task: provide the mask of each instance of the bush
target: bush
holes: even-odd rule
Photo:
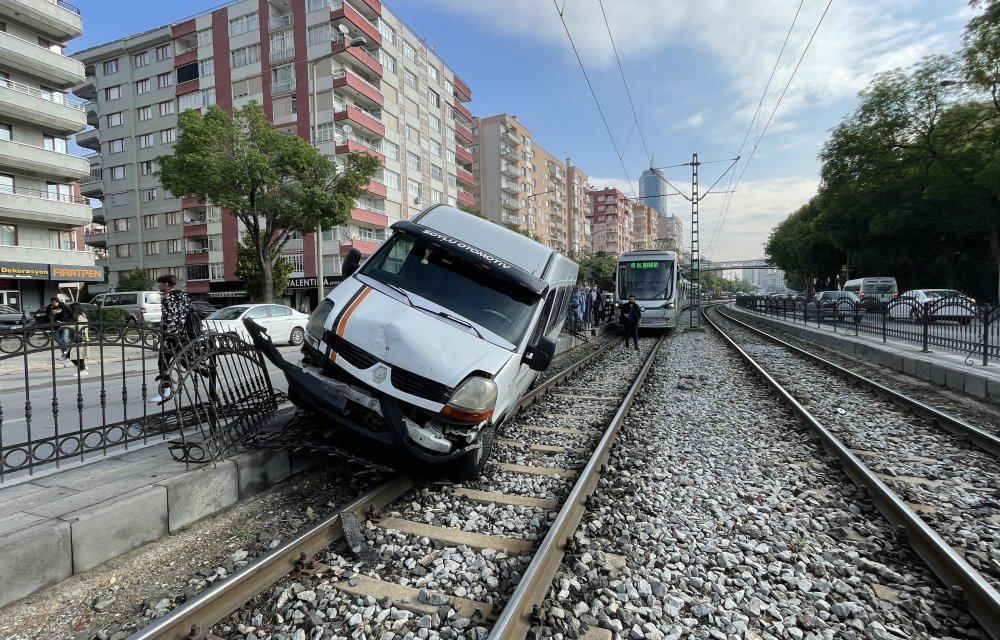
[[[99,324],[112,325],[127,324],[131,316],[126,310],[118,308],[96,308],[87,312],[88,322]]]

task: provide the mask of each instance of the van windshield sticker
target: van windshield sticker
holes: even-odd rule
[[[437,231],[424,228],[422,234],[465,250],[475,255],[492,264],[500,267],[504,269],[510,269],[512,265],[495,256],[476,247]]]

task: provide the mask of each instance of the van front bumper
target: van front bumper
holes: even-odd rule
[[[378,390],[359,387],[328,378],[318,369],[289,362],[278,352],[264,330],[250,319],[244,321],[248,333],[254,345],[261,353],[284,373],[288,384],[288,394],[293,403],[300,408],[330,418],[336,423],[372,440],[392,446],[419,460],[434,464],[447,463],[476,449],[476,443],[458,447],[432,430],[405,417],[399,400]],[[370,415],[377,414],[386,427],[376,432],[359,420],[359,407]]]

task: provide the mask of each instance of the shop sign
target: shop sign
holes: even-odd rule
[[[49,265],[34,263],[6,262],[0,262],[0,278],[5,278],[27,280],[50,280],[50,275]]]
[[[101,267],[82,265],[65,265],[11,262],[0,262],[0,279],[39,280],[51,280],[77,282],[105,282],[105,270]]]
[[[311,289],[317,287],[317,277],[297,277],[295,278],[289,278],[288,282],[287,289]],[[323,276],[324,287],[333,287],[340,283],[343,279],[339,276]]]
[[[53,264],[49,265],[50,271],[50,279],[54,280],[78,282],[94,282],[101,283],[105,281],[105,273],[103,267],[66,265],[57,265]]]

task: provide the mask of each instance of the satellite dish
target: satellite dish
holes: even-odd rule
[[[341,34],[342,34],[346,37],[349,33],[349,29],[346,24],[340,23],[337,27]]]

